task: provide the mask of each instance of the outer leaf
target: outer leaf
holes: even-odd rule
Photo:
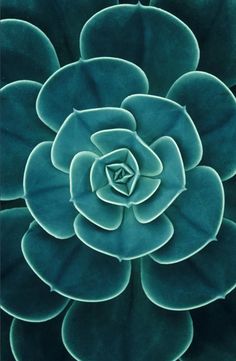
[[[62,172],[53,167],[50,156],[52,142],[43,142],[34,148],[29,157],[26,166],[24,176],[24,189],[26,202],[30,211],[39,224],[50,234],[58,238],[68,238],[74,235],[73,222],[77,212],[70,200],[69,181],[69,175]]]
[[[33,323],[30,323],[15,319],[12,323],[10,335],[12,350],[17,361],[33,360],[36,361],[50,361],[54,360],[59,361],[72,361],[74,360],[66,350],[62,342],[61,335],[61,326],[64,316],[64,312],[63,314],[49,321],[37,324]]]
[[[73,299],[85,301],[103,301],[115,297],[123,291],[129,282],[131,266],[130,268],[130,262],[119,262],[113,258],[91,250],[86,246],[76,237],[71,238],[66,241],[66,246],[62,241],[50,236],[45,232],[34,222],[24,237],[22,242],[22,247],[25,258],[33,270],[55,291],[63,295]]]
[[[204,250],[193,256],[188,260],[171,265],[161,265],[147,257],[143,260],[142,279],[143,287],[147,296],[156,304],[167,309],[176,310],[183,310],[197,308],[224,297],[236,286],[236,273],[235,260],[236,244],[235,240],[236,234],[236,223],[225,219],[218,235],[218,241],[210,244]]]
[[[230,219],[235,222],[236,222],[236,182],[236,176],[234,176],[234,177],[224,182],[223,183],[225,194],[225,212],[224,216]]]
[[[0,334],[1,354],[1,361],[11,361],[15,360],[12,354],[10,346],[10,341],[9,336],[10,328],[12,320],[12,317],[8,315],[8,314],[1,310],[0,309],[1,321],[1,330]]]
[[[175,15],[189,26],[195,35],[198,41],[200,49],[200,58],[199,69],[207,71],[216,75],[229,86],[230,86],[236,83],[236,45],[235,41],[236,33],[236,29],[235,25],[236,21],[236,2],[231,0],[210,0],[206,1],[192,0],[191,1],[185,0],[178,1],[168,0],[151,0],[150,5],[161,7]]]
[[[203,146],[203,154],[202,163],[211,166],[217,170],[223,180],[230,178],[236,173],[236,153],[234,149],[236,142],[236,101],[233,95],[227,87],[217,78],[209,74],[202,72],[191,72],[184,75],[175,82],[169,91],[167,96],[185,106],[188,112],[192,118],[197,128],[201,138]]]
[[[1,125],[1,138],[3,153],[0,159],[2,172],[1,181],[2,190],[1,198],[7,200],[17,198],[23,196],[23,174],[25,165],[28,157],[32,149],[40,142],[44,140],[50,140],[54,138],[54,133],[40,121],[36,113],[35,106],[36,98],[41,87],[39,83],[28,81],[17,81],[6,86],[0,91],[1,95],[1,114],[2,118]]]
[[[208,167],[198,167],[186,173],[187,181],[186,185],[187,190],[176,199],[172,206],[167,209],[166,213],[171,220],[174,226],[174,235],[167,245],[152,255],[153,259],[160,263],[174,263],[190,257],[204,247],[210,242],[215,240],[221,224],[224,211],[224,195],[221,181],[217,173],[212,169]]]
[[[2,18],[16,18],[29,21],[39,27],[51,40],[54,45],[62,65],[70,62],[75,61],[79,58],[79,48],[78,44],[80,31],[85,22],[95,13],[105,7],[117,4],[118,0],[98,0],[94,1],[82,0],[58,0],[60,1],[52,0],[2,0],[1,4],[2,12]]]
[[[179,150],[175,142],[172,138],[168,137],[162,137],[152,144],[151,148],[158,156],[160,158],[163,165],[163,170],[159,177],[161,183],[159,188],[155,194],[143,203],[133,207],[134,213],[137,220],[142,223],[147,223],[155,219],[163,213],[166,209],[176,198],[179,194],[185,190],[185,175],[183,163]]]
[[[92,190],[90,183],[90,171],[93,164],[97,157],[94,153],[88,152],[79,152],[73,159],[70,170],[70,185],[71,199],[78,210],[82,215],[95,224],[103,228],[108,230],[112,230],[117,229],[120,225],[122,221],[123,211],[122,207],[111,204],[106,203],[100,200],[97,196]]]
[[[55,71],[59,68],[59,64],[55,50],[49,39],[47,37],[41,30],[28,22],[15,19],[1,20],[1,41],[2,73],[1,77],[2,81],[2,85],[18,80],[28,79],[29,80],[34,80],[38,82],[43,82]]]
[[[143,71],[135,65],[122,59],[106,58],[94,58],[96,59],[86,60],[81,59],[77,62],[68,65],[62,68],[50,77],[43,86],[39,95],[37,103],[37,111],[40,118],[50,127],[54,130],[58,130],[68,115],[72,113],[74,108],[81,110],[104,107],[119,107],[124,98],[136,92],[147,93],[148,89],[148,81]]]
[[[225,300],[218,301],[210,305],[191,312],[194,326],[194,337],[190,348],[181,358],[182,361],[203,361],[207,360],[222,361],[222,360],[229,361],[234,361],[236,357],[236,345],[234,341],[236,340],[236,331],[235,327],[236,321],[236,308],[235,310],[236,295],[235,290],[227,296]]]
[[[137,258],[153,251],[164,245],[170,238],[173,234],[173,228],[171,223],[166,216],[162,216],[147,225],[144,225],[138,222],[134,216],[131,208],[125,210],[122,223],[118,229],[111,231],[107,231],[96,226],[88,221],[80,215],[77,216],[74,225],[76,234],[86,245],[103,253],[116,257],[120,260]]]
[[[186,169],[190,169],[196,166],[200,162],[202,155],[202,147],[200,139],[194,124],[187,112],[185,108],[174,102],[160,97],[145,95],[134,95],[126,98],[122,103],[122,107],[130,111],[135,117],[137,125],[137,132],[144,141],[148,144],[152,143],[162,136],[170,136],[175,140],[180,150],[184,163]]]
[[[172,361],[177,359],[188,347],[192,339],[192,324],[190,316],[187,312],[169,312],[154,305],[146,298],[141,289],[140,285],[131,284],[129,288],[119,297],[111,301],[100,303],[74,303],[67,313],[63,323],[62,334],[64,343],[69,352],[78,360],[89,361],[95,361],[99,360],[108,361],[141,361],[145,360],[156,361],[158,354],[158,359],[165,361]]]
[[[193,70],[197,67],[199,56],[197,41],[189,28],[176,17],[165,11],[151,7],[145,7],[139,3],[136,5],[119,5],[102,10],[89,19],[82,30],[80,38],[80,45],[81,53],[84,58],[92,58],[96,56],[111,56],[126,59],[140,66],[145,72],[150,82],[150,91],[152,94],[165,95],[172,83],[181,75],[188,71]]]
[[[119,127],[123,127],[134,131],[136,127],[135,119],[129,112],[119,108],[99,108],[95,109],[82,111],[74,111],[65,121],[58,132],[52,147],[52,162],[57,168],[64,171],[68,171],[73,157],[79,152],[84,151],[89,151],[98,153],[98,150],[91,141],[90,138],[92,134],[102,129],[110,129]]]
[[[2,259],[1,278],[2,282],[1,307],[9,314],[20,319],[35,322],[45,321],[54,317],[62,311],[68,303],[67,299],[55,293],[50,292],[49,287],[44,284],[35,274],[26,263],[21,251],[21,239],[27,229],[32,218],[26,208],[14,208],[16,209],[6,210],[1,212],[1,228],[2,250]]]

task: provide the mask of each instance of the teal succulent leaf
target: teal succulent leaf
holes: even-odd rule
[[[0,309],[1,329],[0,337],[1,351],[1,361],[13,361],[15,360],[13,357],[10,346],[10,341],[9,336],[12,319],[12,317],[5,312],[1,310]]]
[[[86,246],[76,237],[70,238],[65,241],[56,239],[47,233],[34,222],[24,236],[22,242],[22,247],[23,253],[29,265],[40,278],[50,286],[50,288],[56,292],[72,299],[89,302],[95,302],[107,300],[120,294],[126,287],[129,281],[130,277],[131,266],[129,261],[121,262],[111,257],[92,250]]]
[[[210,0],[206,1],[192,0],[191,1],[185,0],[178,1],[168,0],[150,0],[150,5],[159,7],[170,12],[186,23],[194,33],[198,41],[200,49],[200,60],[198,69],[211,73],[217,76],[229,86],[236,84],[236,45],[235,41],[236,33],[236,29],[235,25],[236,21],[236,2],[231,0]]]
[[[113,108],[100,108],[81,111],[74,110],[63,123],[57,134],[52,147],[52,162],[57,168],[63,171],[68,171],[73,157],[79,152],[85,150],[96,153],[100,153],[95,145],[90,140],[91,135],[101,129],[109,129],[121,127],[129,129],[134,131],[136,128],[136,123],[134,118],[131,113],[120,108]]]
[[[163,169],[162,173],[158,176],[161,183],[157,193],[156,191],[150,198],[148,198],[145,202],[133,207],[135,216],[138,221],[142,223],[148,223],[155,219],[163,213],[170,205],[185,189],[185,175],[183,162],[178,148],[174,140],[170,137],[161,137],[151,145],[151,149],[157,154],[161,161],[163,165]]]
[[[146,298],[140,286],[137,281],[136,285],[132,283],[124,293],[117,298],[107,302],[99,303],[74,303],[66,314],[63,324],[62,331],[63,340],[66,347],[71,354],[76,360],[91,361],[103,360],[104,361],[121,361],[125,360],[134,361],[141,361],[145,360],[156,361],[158,354],[158,359],[165,361],[176,360],[189,346],[191,342],[193,333],[191,317],[188,312],[169,312],[154,305]]]
[[[74,225],[76,234],[85,244],[94,249],[106,254],[116,257],[120,260],[126,260],[139,257],[151,252],[161,247],[170,239],[173,234],[173,228],[172,224],[166,216],[162,215],[155,220],[148,224],[148,226],[138,222],[134,216],[132,208],[126,208],[123,215],[123,219],[120,227],[112,231],[100,228],[90,222],[80,215],[76,217]]]
[[[236,274],[235,261],[236,245],[235,241],[236,233],[236,223],[229,220],[225,219],[217,236],[217,241],[211,243],[201,251],[196,254],[189,259],[178,263],[165,265],[156,263],[149,257],[144,258],[142,264],[142,284],[146,294],[155,304],[170,310],[181,310],[197,308],[212,302],[218,299],[224,298],[236,285]]]
[[[154,177],[160,174],[163,168],[162,164],[160,160],[156,154],[148,147],[136,133],[126,129],[119,128],[115,128],[110,130],[108,129],[102,130],[95,133],[91,136],[91,140],[102,153],[105,154],[119,148],[128,148],[136,158],[138,162],[140,170],[140,174],[147,177]]]
[[[49,290],[51,289],[43,283],[35,274],[26,263],[21,250],[21,239],[28,228],[32,218],[27,208],[14,208],[16,209],[5,210],[0,212],[2,246],[1,244],[2,257],[1,278],[1,305],[2,309],[12,316],[24,320],[35,322],[41,322],[53,318],[65,308],[69,300]]]
[[[1,104],[1,144],[4,151],[0,158],[1,169],[3,170],[1,177],[1,199],[5,200],[9,200],[23,196],[23,175],[25,164],[30,153],[36,145],[44,140],[52,140],[55,135],[52,131],[41,122],[37,115],[35,108],[35,102],[41,85],[37,82],[21,80],[23,81],[17,81],[7,85],[0,90]]]
[[[235,98],[229,89],[217,78],[210,74],[202,72],[191,72],[182,76],[174,83],[169,91],[167,96],[180,104],[185,105],[187,110],[194,122],[201,138],[203,146],[203,153],[202,164],[212,166],[219,174],[223,180],[230,178],[236,173],[236,154],[235,150],[236,138],[236,102]]]
[[[119,107],[123,99],[128,96],[137,92],[144,93],[148,93],[148,82],[146,76],[143,71],[134,64],[122,59],[106,58],[94,58],[96,59],[86,60],[81,59],[74,63],[68,65],[55,72],[44,84],[39,94],[36,105],[38,114],[41,120],[51,128],[56,131],[60,128],[66,118],[72,113],[74,109],[81,110],[103,107]]]
[[[137,125],[137,132],[147,144],[151,144],[159,138],[163,136],[171,136],[176,142],[180,150],[186,170],[190,169],[196,166],[200,161],[202,157],[202,147],[200,138],[193,122],[185,108],[174,102],[164,98],[147,95],[132,95],[125,99],[122,104],[122,107],[126,109],[134,115]]]
[[[76,211],[70,201],[69,180],[69,175],[58,170],[52,165],[50,155],[52,142],[43,142],[36,146],[29,156],[26,166],[24,176],[24,195],[28,209],[40,225],[50,234],[57,238],[68,238],[74,235],[73,222],[76,215]]]
[[[2,18],[16,18],[27,21],[35,25],[45,33],[54,45],[60,61],[60,64],[63,65],[75,61],[80,58],[79,43],[79,34],[84,24],[93,14],[102,9],[109,6],[115,5],[119,2],[116,0],[98,0],[94,1],[82,0],[58,0],[2,0],[1,5],[1,14]]]
[[[194,337],[190,347],[186,353],[181,357],[181,361],[203,361],[207,360],[222,361],[222,360],[229,361],[234,361],[236,357],[236,344],[234,341],[236,338],[236,328],[235,330],[236,318],[235,306],[236,298],[236,291],[234,290],[225,298],[227,299],[215,302],[207,307],[192,311],[191,313],[194,325]]]
[[[62,342],[61,335],[61,327],[64,316],[64,312],[62,314],[46,322],[37,323],[31,323],[16,319],[13,320],[10,331],[10,335],[12,352],[17,361],[24,361],[28,360],[41,361],[72,361],[74,360],[66,350]]]
[[[108,230],[113,230],[118,228],[121,224],[123,215],[123,208],[115,205],[106,203],[101,201],[92,190],[90,183],[90,170],[94,162],[97,158],[96,154],[89,152],[85,151],[77,154],[73,159],[71,164],[70,173],[70,178],[71,180],[70,185],[71,199],[73,203],[79,212],[85,217],[98,226]]]
[[[235,222],[236,222],[236,180],[236,176],[235,176],[230,179],[224,182],[223,183],[224,190],[225,194],[225,211],[224,216]]]
[[[121,58],[131,61],[141,67],[146,73],[150,83],[150,93],[158,95],[165,95],[171,85],[178,77],[186,72],[196,69],[199,58],[199,51],[197,42],[191,30],[181,21],[171,14],[163,10],[144,6],[139,3],[136,5],[129,5],[127,4],[114,6],[103,10],[91,17],[82,29],[80,37],[80,47],[82,58],[91,58],[99,56],[109,56]]]
[[[175,263],[190,257],[194,254],[198,252],[210,242],[215,240],[221,224],[224,211],[224,193],[222,183],[217,173],[212,168],[200,166],[190,171],[186,172],[186,191],[180,195],[170,207],[166,211],[166,213],[173,224],[174,228],[174,234],[166,246],[151,255],[153,259],[160,263]]]
[[[25,21],[14,19],[1,20],[1,51],[2,69],[1,78],[2,86],[17,80],[33,80],[42,83],[54,72],[59,68],[59,62],[54,48],[47,36],[37,27]]]

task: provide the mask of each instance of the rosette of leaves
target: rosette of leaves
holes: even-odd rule
[[[9,360],[12,352],[16,360],[129,360],[133,361],[160,360],[231,360],[235,358],[234,330],[227,320],[232,319],[236,278],[235,255],[235,185],[236,155],[234,149],[236,137],[236,105],[234,96],[227,86],[235,85],[235,4],[228,1],[221,8],[216,0],[208,3],[188,2],[151,1],[150,6],[146,3],[117,5],[117,1],[72,1],[52,2],[26,1],[3,1],[3,18],[2,25],[3,41],[2,136],[4,151],[2,159],[2,198],[4,207],[14,206],[1,212],[3,252],[1,308],[5,311],[2,318],[5,346],[2,359]],[[223,328],[225,337],[219,350],[217,340]],[[204,10],[209,16],[197,17]],[[212,320],[212,313],[223,314]],[[224,301],[215,301],[229,294]],[[7,344],[10,335],[11,352]],[[206,331],[203,320],[208,320]],[[227,52],[227,61],[221,56]],[[226,16],[228,28],[224,27]]]

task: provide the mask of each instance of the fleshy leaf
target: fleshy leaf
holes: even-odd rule
[[[156,361],[158,354],[158,359],[162,361],[176,360],[188,347],[192,339],[193,334],[191,317],[188,312],[170,312],[153,305],[145,296],[139,283],[139,274],[137,274],[137,284],[131,283],[125,292],[117,298],[110,301],[99,303],[74,303],[71,307],[66,315],[63,323],[62,332],[63,342],[68,350],[77,360],[90,361],[95,361],[99,360],[108,361],[122,361],[126,360],[133,361]],[[167,346],[171,343],[171,347]]]
[[[109,183],[112,186],[119,191],[121,191],[120,187],[125,184],[116,178],[120,177],[119,176],[119,172],[122,172],[121,167],[123,167],[123,171],[127,173],[124,177],[126,177],[127,181],[126,183],[130,181],[132,182],[129,193],[123,192],[125,194],[131,194],[134,187],[139,176],[139,167],[137,162],[135,158],[132,153],[126,148],[121,148],[104,155],[100,158],[96,159],[91,168],[90,175],[90,181],[93,192]]]
[[[38,226],[35,221],[23,238],[22,248],[25,258],[34,271],[45,282],[55,291],[65,296],[73,299],[92,302],[103,301],[115,297],[123,291],[129,282],[130,274],[130,261],[120,262],[112,257],[94,251],[85,245],[76,237],[71,238],[66,240],[66,246],[63,240],[59,240],[49,235]]]
[[[210,242],[215,240],[221,224],[224,211],[224,194],[221,181],[217,173],[212,169],[208,167],[198,167],[186,173],[186,184],[187,190],[179,196],[171,206],[165,211],[172,222],[174,227],[174,234],[166,246],[151,255],[153,259],[160,263],[174,263],[190,257],[204,247]]]
[[[21,251],[21,239],[28,228],[32,218],[30,214],[26,208],[17,208],[9,210],[5,210],[1,212],[1,236],[2,246],[1,289],[1,307],[9,314],[20,319],[35,322],[45,321],[54,317],[62,311],[68,303],[67,299],[55,293],[50,292],[50,288],[43,283],[28,266]]]
[[[152,7],[145,7],[139,3],[136,5],[121,5],[110,7],[99,12],[89,19],[82,30],[80,38],[80,46],[82,57],[87,58],[92,58],[98,56],[111,56],[126,59],[136,64],[142,68],[147,75],[150,83],[150,93],[160,95],[165,95],[172,83],[180,76],[188,71],[195,70],[197,66],[199,58],[198,44],[191,30],[180,20],[168,12]]]
[[[136,220],[133,214],[132,208],[126,208],[124,212],[122,223],[118,229],[111,231],[107,231],[96,226],[88,221],[80,215],[76,217],[74,225],[76,234],[86,245],[103,253],[116,257],[121,260],[125,260],[139,257],[151,252],[161,247],[170,239],[173,234],[173,227],[167,216],[161,216],[157,219],[147,225],[143,225]]]
[[[4,150],[0,160],[2,172],[1,179],[1,199],[8,200],[23,196],[23,173],[27,159],[32,149],[40,142],[44,140],[50,140],[54,138],[55,134],[40,121],[36,113],[35,106],[36,99],[41,86],[40,84],[32,81],[17,81],[5,86],[0,92],[1,96],[1,143]]]
[[[235,264],[236,244],[235,240],[236,234],[236,223],[225,219],[218,234],[218,241],[211,243],[201,251],[187,260],[174,264],[162,265],[155,262],[149,257],[143,258],[142,281],[144,291],[151,301],[160,306],[172,310],[184,310],[197,308],[224,297],[236,286],[236,269]]]
[[[50,234],[58,238],[68,238],[74,235],[73,222],[77,212],[70,200],[69,175],[58,170],[52,165],[50,155],[52,142],[43,142],[34,148],[29,157],[26,166],[24,176],[24,189],[26,202],[30,211],[41,227],[45,229]]]
[[[235,28],[236,18],[236,2],[231,0],[210,0],[206,1],[192,0],[191,1],[187,0],[176,1],[170,0],[151,0],[150,5],[160,7],[170,12],[186,23],[191,29],[195,35],[198,41],[200,49],[200,55],[199,69],[212,73],[217,76],[229,86],[231,86],[236,83],[236,47],[235,38],[236,32]]]
[[[123,211],[122,207],[112,205],[104,202],[100,200],[97,196],[92,190],[90,183],[90,170],[93,164],[97,157],[94,153],[90,152],[79,152],[73,159],[70,170],[70,185],[71,199],[79,212],[85,217],[98,226],[108,230],[113,230],[119,227],[122,221]]]
[[[1,361],[11,361],[15,360],[11,351],[10,342],[10,328],[12,320],[12,317],[6,313],[4,311],[0,310],[1,330],[0,335],[1,355]]]
[[[80,0],[62,0],[58,1],[40,0],[2,0],[1,5],[1,14],[2,18],[16,18],[28,21],[39,27],[51,40],[54,45],[60,60],[61,65],[77,60],[79,57],[79,34],[85,22],[96,12],[108,6],[116,5],[118,0],[98,0],[94,1]]]
[[[129,208],[134,205],[141,204],[149,199],[157,190],[160,184],[160,180],[159,179],[140,176],[135,186],[133,193],[129,196],[124,195],[115,191],[109,184],[99,189],[96,193],[98,197],[104,201],[112,204],[121,205]]]
[[[64,315],[63,313],[55,318],[46,322],[36,323],[30,323],[15,319],[12,323],[10,334],[11,344],[12,350],[17,361],[24,361],[28,360],[41,361],[72,361],[74,360],[64,347],[61,337],[61,327]]]
[[[227,218],[231,219],[232,221],[236,222],[236,180],[236,176],[235,176],[224,182],[223,183],[224,190],[225,192],[225,212],[224,216]]]
[[[53,74],[46,82],[41,89],[37,102],[37,111],[40,118],[44,122],[51,128],[56,131],[58,130],[68,115],[72,113],[74,109],[81,110],[104,107],[119,107],[123,99],[128,96],[137,92],[144,93],[148,93],[148,81],[143,71],[135,65],[122,59],[108,58],[94,58],[96,59],[86,60],[81,59],[77,62],[65,66]]]
[[[175,142],[172,138],[168,137],[160,137],[157,141],[153,143],[151,147],[153,151],[157,154],[161,161],[163,165],[163,170],[159,177],[161,182],[158,191],[151,197],[143,203],[136,206],[134,206],[134,213],[137,220],[142,223],[147,223],[154,220],[163,213],[166,209],[176,198],[179,194],[185,190],[185,175],[183,163],[179,150]]]
[[[236,357],[236,344],[234,341],[236,338],[236,331],[235,327],[236,323],[236,311],[235,307],[236,297],[236,290],[233,290],[226,298],[225,300],[217,301],[210,305],[191,312],[191,315],[193,319],[194,329],[194,337],[190,347],[186,353],[181,358],[182,361],[204,361],[208,360],[221,361],[223,360],[228,361],[234,361]]]
[[[129,112],[119,108],[99,108],[101,109],[96,109],[80,111],[74,111],[65,121],[59,130],[52,147],[52,162],[57,168],[64,171],[68,171],[69,169],[72,158],[79,152],[84,151],[90,151],[96,153],[99,151],[90,140],[91,135],[101,129],[110,129],[119,127],[123,127],[131,130],[135,130],[136,126],[135,120]]]
[[[148,176],[155,176],[160,174],[162,170],[162,164],[160,160],[156,154],[147,146],[137,134],[137,133],[126,129],[118,128],[113,128],[115,129],[102,130],[95,133],[90,137],[92,141],[103,154],[105,154],[119,148],[126,148],[130,150],[134,156],[138,163],[141,175]]]
[[[236,138],[236,101],[230,90],[218,79],[212,75],[202,72],[191,72],[184,75],[175,82],[169,91],[167,96],[185,106],[188,112],[192,118],[196,126],[201,138],[203,146],[203,153],[202,164],[212,166],[220,175],[223,180],[230,178],[236,173],[236,154],[235,150]]]
[[[39,28],[25,21],[14,19],[1,20],[1,49],[2,72],[1,76],[2,86],[17,80],[34,80],[38,82],[43,82],[54,72],[59,68],[59,64],[55,50],[49,39],[47,37]]]
[[[134,116],[137,124],[137,132],[144,141],[148,144],[152,143],[162,136],[170,136],[175,140],[180,150],[184,163],[186,169],[190,169],[196,166],[202,158],[202,147],[200,139],[194,124],[187,112],[185,108],[174,102],[168,99],[147,95],[132,95],[123,101],[122,106],[124,108],[131,112]]]

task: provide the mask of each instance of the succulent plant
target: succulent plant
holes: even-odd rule
[[[102,361],[191,361],[220,360],[232,361],[236,358],[235,303],[236,269],[236,203],[235,199],[236,157],[236,103],[233,92],[236,81],[236,1],[174,1],[162,0],[119,2],[112,0],[86,1],[3,0],[2,7],[2,120],[1,124],[3,151],[1,188],[2,210],[0,214],[2,234],[2,361],[18,360],[47,361],[61,360]]]

